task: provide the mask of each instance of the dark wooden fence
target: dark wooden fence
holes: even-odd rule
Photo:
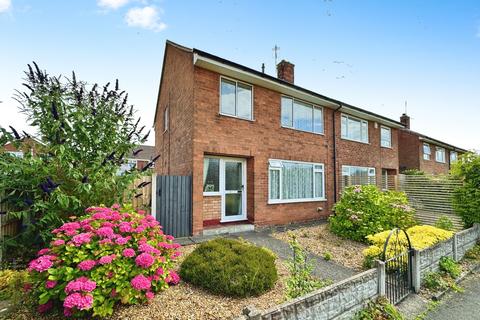
[[[163,227],[164,233],[172,235],[176,237],[184,237],[192,235],[192,176],[156,176],[155,195],[152,201],[156,201],[155,211],[153,214]]]

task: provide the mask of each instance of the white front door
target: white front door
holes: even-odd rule
[[[221,204],[221,222],[228,222],[233,221],[246,220],[246,163],[245,159],[222,158],[220,162],[220,182]]]

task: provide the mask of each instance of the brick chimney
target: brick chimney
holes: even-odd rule
[[[400,122],[405,125],[406,128],[409,129],[410,129],[410,117],[405,113],[404,112],[400,118]]]
[[[277,64],[277,77],[280,79],[293,84],[294,82],[294,64],[291,63],[285,60],[282,60],[281,62]]]

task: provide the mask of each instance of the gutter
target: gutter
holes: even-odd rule
[[[340,104],[338,108],[334,109],[333,114],[333,161],[334,181],[333,179],[334,187],[334,201],[336,204],[337,200],[337,182],[338,178],[337,173],[337,158],[336,137],[336,125],[335,116],[337,112],[338,111],[344,106]]]

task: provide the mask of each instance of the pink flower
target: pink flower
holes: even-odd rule
[[[121,206],[117,203],[114,204],[110,207],[115,210],[119,209],[120,207]]]
[[[73,315],[73,312],[71,308],[64,308],[64,315],[65,317],[69,317]]]
[[[107,218],[106,214],[102,212],[98,212],[92,215],[92,219],[96,220],[100,220],[105,219]]]
[[[38,307],[38,312],[41,313],[45,313],[50,310],[53,306],[53,302],[54,301],[50,300],[48,302],[44,304],[40,304]]]
[[[30,271],[35,270],[39,272],[42,272],[47,270],[54,265],[50,258],[54,256],[43,255],[45,256],[40,256],[39,258],[32,260],[29,264],[28,270]]]
[[[102,225],[102,227],[109,227],[111,228],[115,225],[111,222],[106,221],[108,222],[103,222]]]
[[[93,260],[85,260],[81,262],[77,265],[77,268],[83,271],[87,271],[92,269],[96,264],[97,263]]]
[[[160,253],[158,249],[154,248],[154,247],[147,243],[144,243],[140,245],[138,249],[139,251],[147,253],[152,253],[156,254]]]
[[[120,245],[125,245],[128,241],[129,240],[125,237],[119,237],[115,240],[115,244],[116,243]]]
[[[147,268],[151,266],[154,262],[155,260],[153,256],[147,253],[143,253],[139,255],[138,255],[135,260],[136,265],[143,268]]]
[[[57,239],[56,241],[55,239],[52,243],[53,246],[59,246],[65,244],[65,241],[62,239]]]
[[[159,276],[164,274],[164,272],[163,268],[159,267],[155,272],[156,275],[160,275]]]
[[[166,239],[169,240],[173,241],[175,238],[171,235],[166,235]]]
[[[144,210],[138,210],[137,213],[141,215],[145,215],[146,211]]]
[[[91,233],[80,233],[80,234],[73,236],[72,241],[74,245],[78,247],[85,243],[89,243],[91,240]]]
[[[143,275],[142,274],[135,276],[131,281],[131,286],[135,289],[139,291],[141,290],[145,290],[150,289],[151,285],[151,281],[146,277]]]
[[[135,253],[134,249],[128,248],[123,250],[122,255],[125,257],[130,257],[128,258],[135,256],[136,253]]]
[[[123,221],[125,222],[120,222],[119,229],[120,232],[127,233],[132,231],[132,227],[130,222],[127,222]]]
[[[114,234],[114,232],[112,228],[110,227],[100,227],[95,233],[101,237],[108,238],[113,238]]]
[[[65,288],[65,293],[69,294],[73,292],[89,292],[93,291],[96,287],[96,282],[89,279],[85,277],[81,277],[76,279],[69,282]]]
[[[108,255],[106,256],[102,256],[98,261],[98,263],[103,265],[111,263],[114,260],[115,256],[113,255]]]
[[[117,294],[116,290],[114,287],[111,291],[110,295],[111,297],[115,297]]]
[[[180,282],[180,278],[178,274],[174,271],[172,269],[169,273],[169,274],[166,279],[166,281],[167,283],[175,285],[179,283]]]
[[[45,286],[47,289],[51,289],[55,287],[57,283],[57,281],[47,280]]]
[[[112,240],[108,238],[106,238],[99,241],[100,246],[101,245],[106,244],[113,244]]]
[[[63,224],[59,229],[62,231],[72,230],[76,230],[80,228],[82,226],[77,222],[70,222]]]
[[[154,298],[154,293],[150,291],[149,291],[145,293],[146,298],[150,300]]]
[[[93,301],[93,296],[90,294],[83,295],[80,293],[76,292],[69,295],[65,298],[63,305],[65,308],[69,308],[71,309],[76,307],[77,309],[82,310],[90,309],[92,307]]]
[[[39,250],[37,254],[39,256],[46,254],[50,252],[50,249],[49,248],[46,248]]]

